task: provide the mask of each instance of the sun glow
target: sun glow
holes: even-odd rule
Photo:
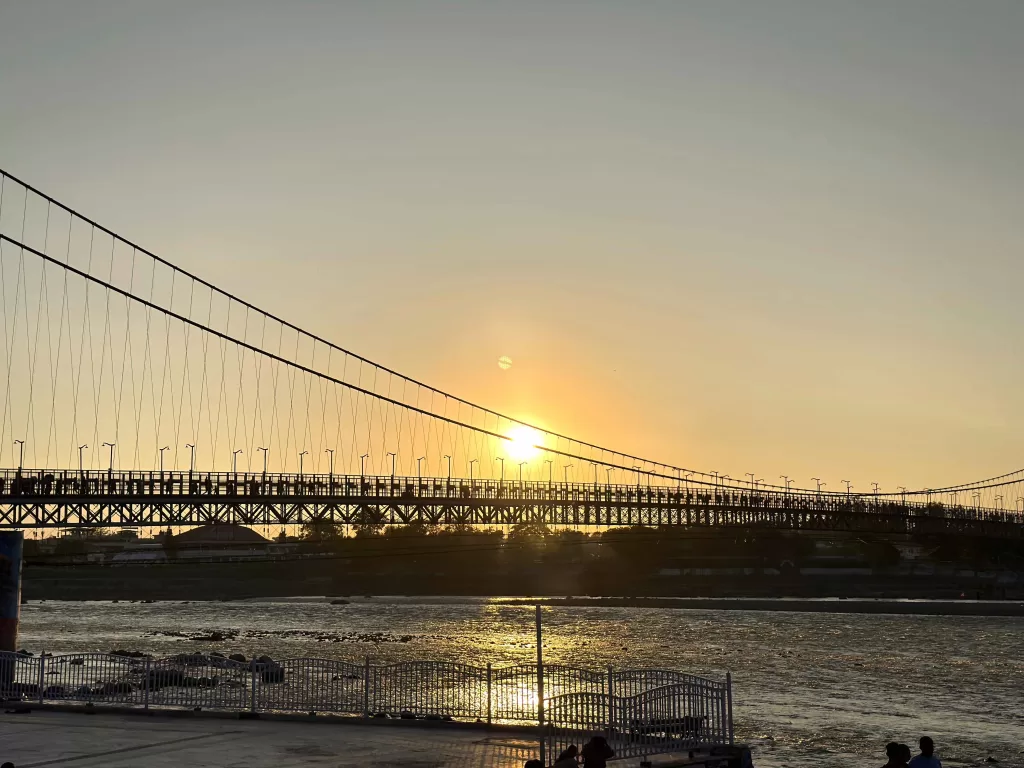
[[[544,435],[540,431],[524,425],[515,425],[506,433],[509,438],[505,443],[505,450],[509,458],[518,462],[531,461],[539,455],[544,442]]]

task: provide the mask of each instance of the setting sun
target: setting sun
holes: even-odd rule
[[[505,449],[508,456],[512,459],[518,461],[531,461],[539,455],[544,442],[544,436],[540,431],[525,425],[515,425],[506,433],[509,438],[505,443]]]

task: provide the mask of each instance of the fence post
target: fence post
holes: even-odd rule
[[[44,704],[45,670],[45,665],[46,657],[41,653],[39,660],[38,691],[38,699],[40,704]]]
[[[487,662],[486,679],[486,692],[487,696],[486,713],[486,719],[489,726],[492,722],[492,666],[491,662]]]
[[[151,678],[151,666],[152,658],[147,657],[145,662],[144,685],[144,709],[148,710],[149,705]]]
[[[542,609],[539,603],[536,607],[536,627],[537,649],[537,714],[538,726],[542,731],[544,723],[544,676],[542,642]]]
[[[370,713],[370,695],[371,677],[370,658],[368,654],[365,658],[364,669],[364,697],[363,716],[369,719]]]
[[[257,664],[254,657],[250,664],[251,672],[250,712],[255,714],[257,710]]]
[[[730,746],[734,744],[734,736],[732,704],[732,683],[731,672],[727,672],[726,682],[727,694],[727,718],[728,738]]]
[[[607,686],[608,704],[608,731],[610,735],[613,732],[614,726],[614,685],[614,678],[613,667],[609,665],[608,670]]]

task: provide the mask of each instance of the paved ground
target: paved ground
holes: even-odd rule
[[[28,713],[0,714],[0,763],[11,760],[17,768],[52,765],[70,768],[129,767],[291,768],[299,766],[391,768],[521,768],[525,760],[535,756],[537,747],[519,736],[503,736],[490,732],[409,727],[272,721],[243,721],[226,719],[146,717],[102,713],[94,715],[36,710]]]

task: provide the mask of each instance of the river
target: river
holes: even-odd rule
[[[728,669],[734,675],[736,738],[753,746],[757,768],[815,768],[883,765],[886,741],[914,743],[921,733],[934,736],[944,767],[983,765],[990,755],[1002,766],[1024,766],[1024,618],[922,616],[559,606],[544,609],[545,661],[591,667],[663,666],[721,677]],[[455,660],[473,664],[527,662],[536,659],[533,608],[477,598],[380,598],[350,598],[350,605],[332,605],[325,597],[225,602],[33,602],[22,607],[20,645],[32,651],[60,653],[125,649],[164,655],[195,650],[267,654],[275,658],[310,656],[361,661],[368,654],[380,662],[412,659]],[[228,635],[222,643],[200,639],[215,631]]]

